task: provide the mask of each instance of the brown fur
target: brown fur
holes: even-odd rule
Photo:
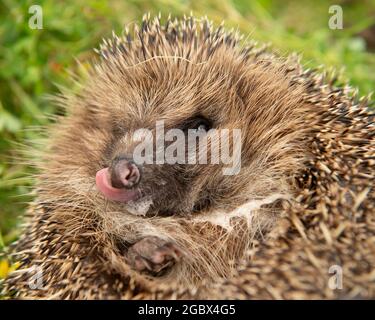
[[[238,35],[224,32],[222,28],[214,29],[207,20],[189,17],[160,26],[160,21],[145,19],[140,29],[136,26],[134,40],[127,32],[122,39],[115,36],[100,48],[101,61],[96,63],[79,94],[67,94],[58,101],[66,108],[67,115],[51,128],[39,167],[37,198],[31,209],[25,233],[17,245],[18,256],[22,259],[21,268],[10,276],[4,287],[9,292],[13,290],[21,297],[78,298],[225,298],[285,298],[354,296],[373,297],[375,289],[373,271],[375,255],[374,236],[374,129],[371,115],[366,110],[366,101],[358,102],[348,89],[336,89],[320,75],[302,69],[295,58],[282,59],[252,45],[240,46]],[[178,166],[154,165],[145,168],[142,188],[149,194],[155,195],[151,216],[141,217],[128,213],[123,205],[105,200],[95,188],[95,173],[109,163],[119,152],[131,152],[133,145],[129,135],[138,128],[154,128],[156,120],[164,119],[167,127],[175,127],[198,114],[211,120],[216,128],[240,128],[242,132],[242,167],[239,175],[223,176],[221,165],[200,165]],[[147,236],[157,236],[177,243],[184,253],[183,258],[164,277],[148,277],[131,270],[124,257],[129,245]],[[256,201],[258,205],[251,211],[232,219],[232,228],[225,229],[208,218],[220,212],[229,213],[237,208]],[[329,266],[338,263],[344,270],[344,290],[328,289]],[[45,290],[30,290],[28,284],[30,274],[27,270],[34,265],[42,266]],[[161,178],[167,182],[164,186],[157,185]]]

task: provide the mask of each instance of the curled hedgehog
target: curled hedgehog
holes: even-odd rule
[[[36,197],[27,214],[24,233],[13,248],[14,257],[21,265],[3,283],[3,292],[18,298],[88,299],[223,299],[375,298],[375,255],[374,176],[375,158],[374,115],[368,108],[370,98],[361,98],[349,87],[335,87],[335,79],[323,73],[302,68],[296,56],[282,58],[251,42],[243,44],[238,32],[226,32],[221,25],[216,28],[205,18],[185,17],[179,20],[170,18],[162,25],[160,17],[145,16],[141,25],[103,42],[98,52],[100,57],[94,64],[78,93],[66,92],[55,100],[67,111],[51,127],[37,164],[39,172],[35,189]],[[163,120],[166,128],[178,128],[184,133],[195,129],[208,136],[211,129],[241,129],[241,168],[237,174],[224,175],[224,163],[206,164],[139,164],[132,156],[137,145],[133,135],[140,127],[155,132],[155,122]],[[332,274],[333,269],[340,271],[341,281],[336,282],[338,274]],[[41,286],[31,285],[36,278]],[[228,149],[235,148],[233,139]]]

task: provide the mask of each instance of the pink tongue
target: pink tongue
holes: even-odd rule
[[[112,187],[110,180],[109,168],[105,168],[100,170],[96,174],[96,182],[97,188],[101,191],[104,196],[110,200],[124,202],[126,202],[137,199],[139,196],[139,190],[120,189]]]

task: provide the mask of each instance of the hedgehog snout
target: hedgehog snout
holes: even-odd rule
[[[133,188],[139,184],[141,177],[141,173],[140,169],[129,157],[123,156],[118,156],[113,160],[109,169],[110,173],[111,185],[115,188],[124,188],[129,189]]]
[[[125,203],[138,200],[141,196],[141,193],[138,187],[141,177],[141,171],[138,165],[135,164],[130,158],[123,156],[117,156],[112,161],[109,167],[106,167],[97,171],[95,180],[97,188],[108,200],[117,201]]]

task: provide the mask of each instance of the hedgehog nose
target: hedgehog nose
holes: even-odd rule
[[[117,188],[125,188],[129,189],[135,187],[139,183],[141,175],[139,169],[135,163],[125,158],[118,157],[113,160],[110,169],[110,174],[112,187]]]

